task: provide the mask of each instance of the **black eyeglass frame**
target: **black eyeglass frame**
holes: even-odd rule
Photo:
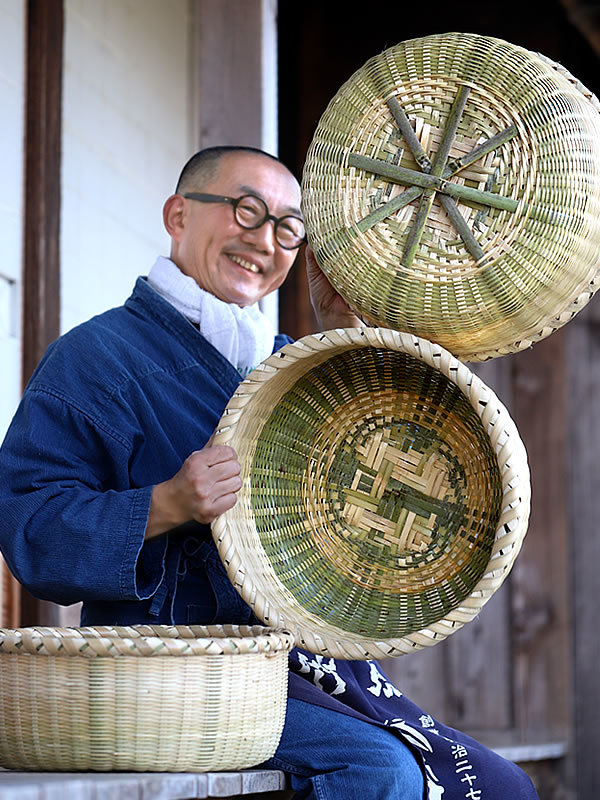
[[[292,250],[297,249],[306,243],[306,235],[303,236],[298,243],[292,246],[288,246],[280,242],[277,234],[279,225],[287,219],[294,219],[300,221],[304,228],[304,222],[300,217],[290,214],[279,217],[269,214],[269,210],[267,205],[264,200],[256,195],[250,194],[245,194],[235,198],[224,196],[202,193],[189,192],[183,194],[183,198],[210,203],[224,203],[232,205],[235,221],[243,228],[249,230],[256,230],[269,221],[272,220],[274,224],[274,236],[279,246],[287,250]],[[250,226],[243,224],[239,219],[237,213],[237,208],[241,201],[246,198],[251,198],[260,202],[265,207],[265,216],[258,224]]]

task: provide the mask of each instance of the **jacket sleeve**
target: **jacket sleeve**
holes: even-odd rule
[[[92,417],[55,391],[31,389],[26,392],[0,450],[0,548],[14,576],[37,597],[64,604],[85,600],[137,600],[152,596],[163,578],[166,536],[144,544],[144,536],[153,487],[131,487],[128,473],[132,446],[104,420]]]

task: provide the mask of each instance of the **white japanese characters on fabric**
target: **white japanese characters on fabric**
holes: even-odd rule
[[[370,678],[372,682],[371,686],[367,687],[367,691],[378,697],[382,695],[387,698],[394,696],[400,697],[402,694],[381,672],[375,662],[368,662],[370,669]]]
[[[298,659],[301,666],[299,672],[306,674],[310,674],[314,684],[319,688],[331,695],[336,695],[345,692],[346,688],[346,682],[338,675],[336,662],[333,658],[325,659],[320,655],[316,655],[311,659],[301,652],[298,652]]]
[[[465,796],[466,800],[481,800],[482,796],[482,790],[476,787],[477,777],[470,762],[467,748],[461,744],[457,743],[452,746],[451,750],[455,761],[455,774],[460,777],[460,782],[465,786]]]
[[[346,689],[346,683],[338,673],[336,663],[333,658],[327,659],[320,655],[316,655],[311,658],[298,651],[298,658],[300,665],[300,673],[310,675],[313,682],[317,687],[331,695],[338,695],[344,693]],[[379,669],[375,662],[368,662],[370,685],[365,688],[375,696],[389,698],[393,696],[401,697],[402,693],[395,687]]]
[[[401,719],[387,720],[385,724],[398,729],[402,732],[407,740],[416,747],[425,752],[433,753],[433,748],[429,740],[418,730]],[[444,793],[444,788],[428,763],[424,754],[423,759],[425,767],[427,782],[428,796],[428,800],[441,800]]]
[[[477,787],[477,776],[470,761],[468,750],[466,746],[440,734],[435,727],[435,720],[427,713],[419,717],[419,721],[424,729],[431,733],[437,734],[440,739],[450,743],[450,748],[454,763],[454,773],[464,789],[464,800],[483,800],[482,789]],[[385,724],[400,730],[408,741],[423,752],[423,760],[425,767],[429,800],[440,800],[446,791],[428,763],[425,753],[433,753],[434,749],[430,740],[416,728],[402,719],[398,719],[387,720]]]

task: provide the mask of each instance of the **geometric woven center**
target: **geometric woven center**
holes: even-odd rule
[[[350,488],[345,491],[345,503],[341,516],[356,532],[361,531],[370,536],[372,541],[384,547],[391,556],[399,557],[410,552],[423,552],[431,546],[435,527],[441,512],[443,500],[447,503],[451,489],[449,483],[446,460],[440,458],[434,453],[428,455],[412,451],[404,452],[396,446],[396,442],[385,441],[382,432],[378,432],[356,449],[359,467],[356,471]]]

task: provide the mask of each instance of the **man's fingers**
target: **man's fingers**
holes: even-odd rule
[[[207,459],[207,463],[210,467],[220,463],[228,461],[237,460],[237,454],[232,447],[221,445],[205,448],[203,452],[206,454]]]
[[[211,479],[216,483],[229,479],[235,476],[239,476],[241,472],[241,466],[237,460],[230,460],[232,461],[227,461],[216,464],[210,468],[209,474]]]
[[[215,485],[215,494],[222,496],[232,493],[236,493],[242,488],[242,480],[238,475],[233,477],[219,482]]]
[[[221,508],[224,497],[235,497],[242,486],[242,480],[239,474],[240,468],[238,462],[226,462],[215,466],[204,472],[204,481],[200,474],[194,482],[194,490],[196,510],[199,516],[199,521],[206,521],[207,514],[212,518],[222,512],[217,510],[217,505]],[[230,503],[227,508],[231,507],[234,503]],[[209,482],[205,481],[208,474]]]
[[[236,452],[231,447],[223,445],[209,447],[205,446],[202,450],[195,451],[189,458],[193,461],[197,461],[209,467],[211,467],[224,462],[237,460]]]
[[[204,485],[211,493],[214,490],[208,487],[217,487],[223,482],[239,476],[241,472],[241,465],[235,460],[220,462],[211,466],[203,465],[193,471],[192,480],[198,485]]]
[[[237,494],[232,493],[221,496],[213,506],[214,518],[227,511],[232,508],[236,504],[237,500]]]

